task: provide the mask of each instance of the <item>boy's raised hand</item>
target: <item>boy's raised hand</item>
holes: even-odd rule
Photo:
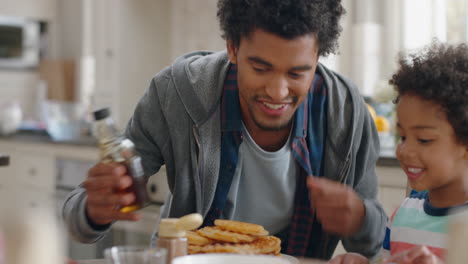
[[[384,263],[412,264],[412,263],[425,264],[442,264],[446,263],[435,255],[425,246],[420,245],[394,255],[384,260],[383,264]]]
[[[329,264],[369,264],[369,260],[365,257],[364,256],[357,253],[344,253],[346,254],[342,254],[338,255],[329,261]]]
[[[322,225],[323,229],[328,232],[337,234],[345,237],[355,234],[361,227],[364,221],[365,215],[365,207],[363,202],[361,199],[353,189],[343,184],[323,178],[313,177],[308,177],[307,182],[307,186],[309,190],[311,203],[312,206],[316,211],[317,218]]]

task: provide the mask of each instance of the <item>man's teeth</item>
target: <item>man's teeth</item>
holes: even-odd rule
[[[423,170],[420,168],[408,168],[408,170],[411,174],[412,173],[416,174],[421,172]]]
[[[285,104],[275,104],[265,103],[263,104],[269,108],[276,110],[280,109],[280,108],[284,107]]]

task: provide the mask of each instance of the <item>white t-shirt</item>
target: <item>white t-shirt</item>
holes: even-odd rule
[[[228,196],[226,204],[225,212],[230,212],[229,215],[223,215],[223,218],[259,224],[264,226],[272,235],[287,227],[293,214],[297,166],[291,150],[290,142],[291,132],[288,140],[282,148],[274,152],[267,152],[260,148],[253,140],[243,125],[244,139],[239,148],[238,162]]]

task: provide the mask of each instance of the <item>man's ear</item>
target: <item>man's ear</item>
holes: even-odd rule
[[[226,45],[229,59],[232,64],[237,64],[237,57],[238,47],[231,42],[233,41],[226,41]]]
[[[466,146],[465,149],[464,156],[465,160],[468,160],[468,146]]]

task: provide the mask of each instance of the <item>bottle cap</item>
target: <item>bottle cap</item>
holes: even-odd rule
[[[162,219],[159,225],[159,229],[158,233],[160,237],[173,238],[182,237],[186,237],[186,231],[195,229],[199,227],[203,222],[203,218],[199,213],[195,213],[184,216],[180,218],[170,218]]]
[[[185,231],[192,230],[199,228],[203,222],[203,217],[200,215],[202,214],[194,213],[192,214],[186,215],[180,218],[179,219],[176,223],[176,228],[180,230],[187,230]]]
[[[176,224],[178,220],[177,218],[167,218],[165,219],[161,219],[159,226],[158,234],[160,237],[171,238],[184,237],[187,235],[186,234],[185,230],[180,230],[176,228]]]
[[[99,110],[93,112],[94,118],[97,121],[104,119],[110,116],[110,109],[108,108],[103,108]]]
[[[0,154],[0,166],[9,166],[10,158],[8,155]]]

